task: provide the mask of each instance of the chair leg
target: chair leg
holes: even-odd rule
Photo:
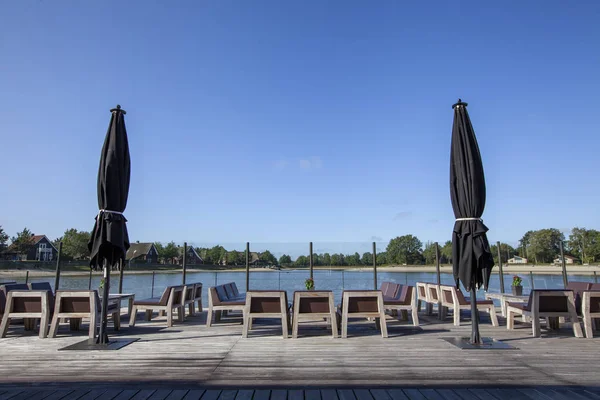
[[[183,322],[184,320],[185,309],[184,306],[179,306],[181,307],[177,307],[177,312],[178,320],[179,322]]]
[[[532,315],[532,332],[534,337],[539,337],[541,336],[540,321],[539,316],[538,318],[535,314],[533,317]]]
[[[135,322],[137,310],[137,306],[133,306],[131,313],[130,311],[130,316],[129,325],[130,327],[134,327],[135,326]]]
[[[283,339],[287,339],[288,337],[288,319],[286,314],[284,313],[283,313],[281,318],[282,330],[282,335]]]
[[[56,337],[59,323],[59,318],[57,318],[58,311],[54,311],[57,313],[53,317],[49,333],[49,335],[51,338],[55,338]]]
[[[347,315],[342,315],[341,326],[341,337],[345,339],[346,337],[347,339],[348,320],[348,319]]]
[[[387,324],[385,317],[385,315],[383,311],[380,311],[380,319],[379,317],[381,333],[383,338],[387,338],[388,337]],[[406,312],[406,310],[401,310],[404,312]]]
[[[90,339],[94,339],[96,335],[97,315],[97,313],[96,312],[92,312],[90,313],[89,332],[89,337]]]
[[[113,324],[115,332],[120,330],[120,312],[116,312],[115,314],[114,312],[112,316],[113,320]]]
[[[202,313],[203,312],[203,308],[202,301],[200,298],[198,301],[198,312]]]
[[[151,321],[152,317],[153,311],[152,309],[146,309],[145,312],[145,320],[147,321]],[[160,316],[160,311],[159,314]]]
[[[172,327],[172,322],[173,317],[172,313],[173,313],[172,309],[169,307],[166,312],[167,314],[167,326],[168,328]]]
[[[243,325],[242,338],[246,338],[248,337],[248,333],[250,321],[249,313],[244,313],[243,318]]]
[[[209,308],[208,313],[207,311],[207,316],[206,325],[207,327],[211,327],[212,326],[212,322],[213,312],[212,308]]]
[[[417,311],[420,312],[421,310],[421,300],[417,300]]]
[[[47,337],[48,327],[48,313],[45,311],[43,311],[40,319],[39,330],[39,337],[43,339]]]
[[[192,316],[194,316],[195,315],[194,304],[195,303],[189,303],[188,308],[189,314],[187,315]]]
[[[509,330],[513,330],[514,328],[514,312],[510,310],[507,310],[506,313],[507,325],[507,329]]]
[[[495,308],[493,305],[488,308],[488,312],[492,323],[492,326],[496,327],[499,326]]]
[[[419,326],[419,321],[418,312],[416,307],[412,307],[412,314],[413,326]]]
[[[583,318],[585,333],[585,337],[589,339],[594,337],[593,336],[593,325],[592,320],[590,316],[584,313]]]
[[[9,315],[8,312],[3,316],[2,321],[0,327],[0,338],[2,338],[6,337],[6,335],[8,328],[11,319],[7,316]]]
[[[454,326],[460,326],[460,308],[458,307],[454,307],[453,313],[454,321]]]

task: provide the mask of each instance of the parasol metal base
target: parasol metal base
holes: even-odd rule
[[[97,350],[103,351],[110,350],[118,350],[130,344],[139,340],[141,338],[129,338],[127,339],[121,338],[117,339],[110,339],[108,344],[100,344],[96,343],[96,339],[88,339],[60,349],[58,350],[84,350],[82,351]]]
[[[482,344],[471,344],[471,337],[447,337],[442,339],[455,346],[463,350],[516,350],[517,348],[503,342],[494,339],[489,337],[481,337]]]

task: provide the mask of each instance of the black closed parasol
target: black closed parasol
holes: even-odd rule
[[[483,166],[477,140],[466,108],[467,104],[458,99],[458,103],[453,105],[454,113],[451,146],[450,179],[450,190],[452,206],[456,220],[452,234],[453,254],[453,271],[457,286],[461,282],[467,291],[471,292],[472,333],[471,338],[471,344],[482,344],[479,332],[479,317],[476,305],[476,290],[483,286],[487,291],[492,268],[494,263],[486,233],[488,229],[483,223],[481,218],[484,211],[486,200],[486,189]]]
[[[118,104],[115,109],[111,110],[112,115],[102,150],[98,174],[97,189],[99,213],[96,217],[94,226],[88,247],[91,253],[91,268],[104,267],[104,283],[103,288],[100,331],[98,336],[97,343],[102,344],[108,344],[107,325],[107,315],[110,281],[110,269],[120,261],[124,261],[127,250],[130,246],[126,223],[127,221],[123,214],[127,204],[130,182],[130,156],[126,129],[124,119],[125,112]]]

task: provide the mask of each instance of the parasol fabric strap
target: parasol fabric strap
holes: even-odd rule
[[[484,221],[480,218],[470,217],[466,218],[458,218],[454,221],[475,221]]]
[[[103,213],[108,213],[122,215],[124,214],[121,212],[111,210],[101,209],[100,211],[99,209],[98,217]]]

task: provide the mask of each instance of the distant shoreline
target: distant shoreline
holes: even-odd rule
[[[543,274],[558,275],[562,274],[562,268],[559,266],[543,265],[539,266],[527,265],[504,265],[503,270],[504,275],[515,274],[529,274],[529,272],[536,274]],[[29,271],[29,276],[37,278],[42,277],[53,277],[56,271],[47,269],[43,270],[29,270],[0,269],[0,278],[5,280],[8,279],[24,278]],[[425,272],[429,273],[436,272],[436,267],[431,265],[425,266],[377,266],[377,272],[402,272],[406,273]],[[589,275],[600,274],[600,266],[567,265],[567,272],[570,274]],[[145,275],[154,273],[165,274],[182,274],[182,268],[169,269],[148,270],[140,269],[125,269],[125,275]],[[323,270],[346,271],[373,271],[372,267],[363,266],[347,267],[334,267],[314,266],[315,271]],[[208,272],[223,273],[237,272],[244,273],[246,268],[240,267],[241,268],[215,269],[191,268],[186,269],[188,273]],[[309,268],[294,269],[296,268],[283,268],[279,270],[263,268],[251,268],[250,273],[267,273],[280,271],[284,272],[288,271],[309,272]],[[61,271],[61,276],[89,276],[89,271],[70,271]],[[452,273],[452,266],[444,265],[439,268],[442,273]],[[496,265],[493,270],[494,275],[499,272],[499,269]],[[101,275],[103,271],[94,271],[92,275]],[[118,275],[118,272],[113,270],[112,275]]]

